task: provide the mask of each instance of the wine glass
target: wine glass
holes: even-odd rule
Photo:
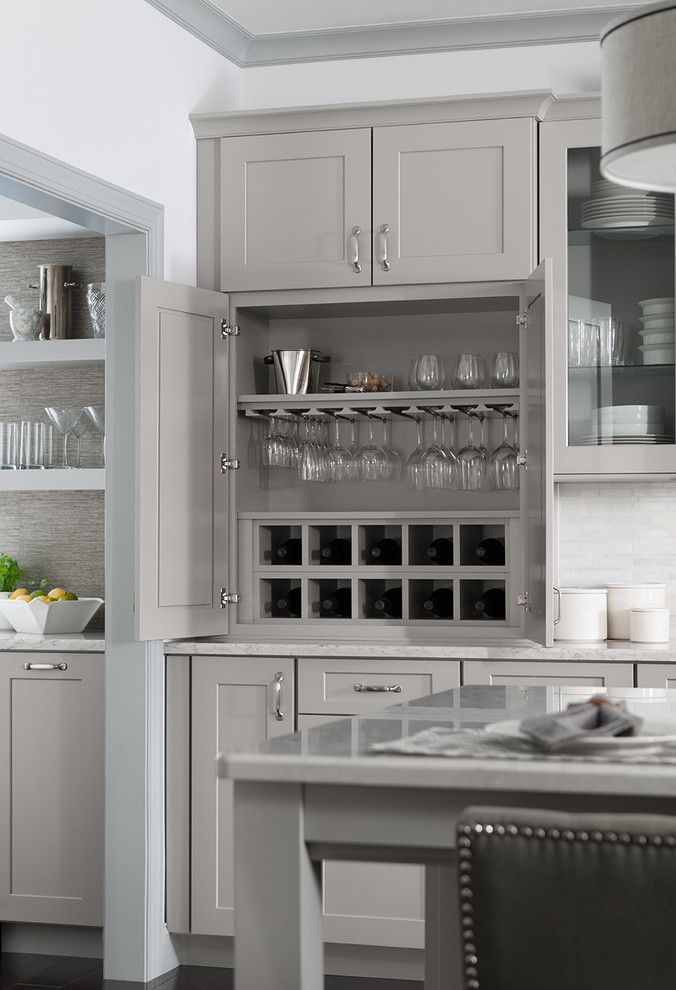
[[[105,411],[104,406],[89,406],[84,407],[85,411],[93,425],[103,439],[103,462],[105,466]]]
[[[490,370],[489,379],[491,387],[496,388],[512,388],[517,386],[519,381],[518,368],[518,358],[515,353],[503,352],[498,352],[493,357]]]
[[[383,448],[389,463],[390,470],[389,473],[389,480],[394,481],[400,481],[402,473],[402,458],[398,451],[393,448],[391,440],[391,420],[387,417],[383,417],[382,423],[383,425]]]
[[[466,389],[472,389],[480,387],[483,383],[484,379],[484,372],[482,359],[478,356],[473,354],[465,353],[461,354],[456,367],[455,374],[455,384],[457,388]]]
[[[451,485],[452,466],[440,442],[439,429],[440,417],[436,410],[433,414],[433,442],[425,451],[421,460],[421,468],[426,488],[443,488]]]
[[[438,390],[443,388],[445,379],[442,359],[436,355],[421,355],[418,359],[416,364],[415,375],[416,385],[419,390]]]
[[[422,415],[418,415],[416,419],[417,435],[417,445],[407,459],[405,465],[406,477],[410,486],[415,489],[420,489],[424,488],[424,478],[421,463],[424,452],[424,444],[423,421]]]
[[[373,432],[373,418],[369,415],[369,437],[368,442],[359,452],[358,460],[359,466],[359,477],[364,481],[377,481],[388,480],[390,465],[385,451],[375,443]]]
[[[455,449],[455,432],[454,428],[455,424],[453,413],[441,413],[442,425],[442,441],[441,445],[448,462],[447,487],[457,487],[458,458]]]
[[[488,465],[489,486],[494,490],[516,491],[519,487],[519,476],[517,468],[517,452],[514,447],[509,441],[508,430],[508,416],[506,407],[498,407],[502,413],[503,419],[503,440],[499,447],[493,452]]]
[[[75,424],[71,432],[72,432],[76,439],[76,468],[81,468],[81,441],[83,436],[89,428],[91,423],[83,408],[81,411],[81,415]]]
[[[329,449],[328,454],[331,476],[331,481],[338,481],[349,480],[352,475],[352,455],[349,449],[342,445],[340,436],[339,419],[336,417],[333,424],[334,434],[333,443]]]
[[[473,427],[477,417],[475,409],[468,409],[467,414],[469,418],[469,433],[468,444],[458,453],[458,486],[460,490],[469,491],[481,491],[485,490],[486,459],[484,453],[475,441]]]
[[[58,467],[66,469],[71,467],[68,461],[68,454],[67,445],[68,437],[83,413],[83,407],[45,407],[45,412],[56,429],[63,439],[63,458],[62,462]]]

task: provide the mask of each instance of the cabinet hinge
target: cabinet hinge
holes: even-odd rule
[[[223,340],[231,337],[240,336],[240,328],[236,325],[230,325],[227,320],[223,319],[221,322],[221,335]]]
[[[221,608],[225,608],[230,605],[235,605],[240,603],[240,595],[236,593],[230,593],[225,589],[220,589],[220,602]]]
[[[517,596],[516,602],[518,606],[523,607],[528,607],[528,592],[526,591],[522,594]]]
[[[522,467],[527,468],[529,463],[527,449],[523,454],[519,453],[516,458],[516,465]]]
[[[515,318],[515,322],[517,326],[521,327],[526,328],[528,323],[527,314],[528,313],[524,312],[519,314]]]
[[[238,470],[240,467],[240,459],[230,457],[226,453],[222,453],[220,460],[220,469],[222,474],[229,470]]]

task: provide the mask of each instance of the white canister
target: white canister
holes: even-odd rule
[[[632,642],[643,643],[664,643],[669,641],[670,635],[670,610],[666,608],[647,607],[630,610],[630,638]]]
[[[0,632],[9,631],[13,632],[15,630],[9,621],[0,613]],[[0,592],[0,599],[7,600],[10,596],[10,592]]]
[[[607,586],[608,594],[607,600],[608,618],[608,638],[615,640],[628,640],[630,636],[630,611],[634,608],[665,608],[665,585],[658,583],[614,583]]]
[[[604,641],[607,637],[607,592],[605,588],[554,588],[555,599],[554,639],[568,641]]]

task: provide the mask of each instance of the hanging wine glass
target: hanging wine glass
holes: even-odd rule
[[[417,445],[407,459],[405,466],[406,477],[410,486],[415,489],[421,489],[425,487],[424,482],[424,475],[422,469],[422,458],[424,454],[424,442],[423,419],[422,414],[418,414],[416,419],[417,435]]]
[[[449,412],[447,413],[442,413],[442,449],[446,457],[448,465],[446,483],[446,487],[453,488],[457,488],[458,458],[455,448],[455,423],[453,413]]]
[[[458,454],[458,488],[465,491],[485,491],[486,460],[483,452],[476,442],[474,435],[474,424],[477,417],[475,409],[468,409],[467,414],[469,418],[469,436],[468,443]]]
[[[339,420],[336,416],[333,423],[333,442],[328,451],[328,456],[332,481],[340,481],[349,480],[352,474],[352,465],[353,459],[350,450],[341,444]]]
[[[437,411],[433,411],[433,442],[424,452],[421,463],[426,488],[447,488],[449,475],[449,461],[440,441],[440,433],[439,429],[440,417]]]
[[[391,440],[391,419],[385,415],[382,420],[383,430],[383,448],[389,464],[389,480],[398,482],[401,478],[403,465],[401,455],[393,448]]]
[[[369,436],[368,443],[359,451],[359,478],[364,481],[380,481],[388,479],[390,465],[385,451],[375,443],[373,431],[373,419],[369,415]]]
[[[489,485],[493,490],[516,491],[519,487],[519,475],[517,465],[517,451],[510,442],[508,432],[508,426],[509,418],[507,412],[507,407],[496,407],[501,411],[503,419],[503,439],[501,444],[493,453],[489,462],[488,469]]]

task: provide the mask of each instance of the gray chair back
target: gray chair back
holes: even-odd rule
[[[568,814],[560,812],[476,807],[465,810],[458,828],[458,871],[465,983],[467,990],[673,990],[676,986],[676,818],[659,816]]]

